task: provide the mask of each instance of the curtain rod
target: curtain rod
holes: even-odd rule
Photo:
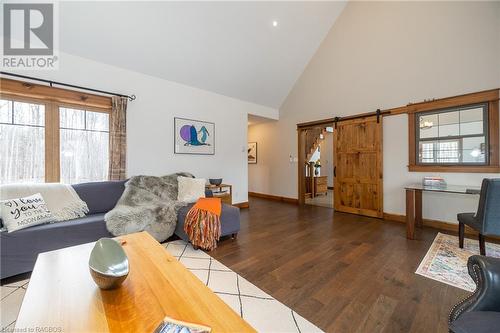
[[[111,95],[128,98],[129,101],[133,101],[137,98],[136,97],[135,95],[127,95],[110,92],[107,91],[90,88],[75,85],[58,82],[34,77],[17,74],[0,71],[0,74],[3,75],[11,76],[26,79],[38,81],[42,82],[47,83],[52,87],[54,85],[69,87],[77,89],[90,91],[103,94]]]

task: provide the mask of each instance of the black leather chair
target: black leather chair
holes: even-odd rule
[[[476,284],[476,289],[474,293],[457,304],[452,308],[449,318],[449,331],[455,333],[487,333],[500,332],[500,258],[497,258],[475,255],[468,258],[468,273],[473,279]]]
[[[478,231],[479,235],[480,255],[486,255],[485,248],[485,236],[493,235],[496,236],[500,236],[500,179],[483,179],[481,188],[480,197],[477,213],[461,213],[457,215],[457,217],[459,224],[459,247],[463,249],[464,239],[464,229],[466,225]]]

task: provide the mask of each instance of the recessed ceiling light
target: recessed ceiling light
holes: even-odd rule
[[[272,23],[273,27],[277,27],[278,25],[278,23],[275,19]]]

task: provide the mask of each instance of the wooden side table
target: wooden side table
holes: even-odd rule
[[[213,185],[210,184],[206,185],[206,189],[208,189],[212,191],[214,197],[221,198],[222,202],[227,204],[232,205],[232,185],[228,184]]]

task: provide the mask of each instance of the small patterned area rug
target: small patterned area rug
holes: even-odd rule
[[[286,306],[204,252],[200,250],[194,250],[190,244],[180,240],[163,244],[167,250],[204,283],[227,304],[244,319],[259,332],[323,332],[320,329]]]
[[[427,253],[415,273],[431,279],[457,287],[472,292],[475,290],[475,284],[468,273],[467,266],[467,261],[470,256],[475,254],[479,254],[479,244],[477,240],[469,239],[464,239],[464,248],[460,249],[458,245],[458,236],[454,236],[440,233],[438,233]],[[486,255],[494,257],[500,257],[500,245],[490,243],[486,243]]]

